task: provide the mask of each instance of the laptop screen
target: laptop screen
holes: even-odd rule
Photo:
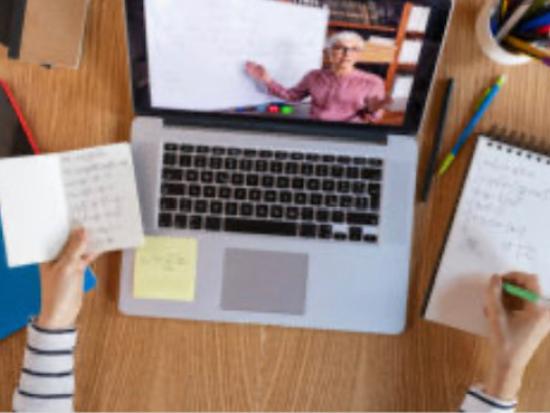
[[[416,132],[420,123],[448,18],[450,2],[438,0],[201,0],[126,0],[135,109],[140,114],[160,114],[177,117],[183,120],[203,119],[206,124],[224,119],[224,124],[252,124],[262,127],[285,125],[283,129],[304,132],[324,129],[339,133],[350,131],[361,134],[369,130],[391,130],[403,132]]]

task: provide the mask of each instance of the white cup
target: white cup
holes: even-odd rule
[[[478,41],[483,51],[489,58],[498,63],[504,65],[519,65],[528,63],[532,61],[531,57],[521,54],[516,54],[509,51],[502,47],[497,41],[491,29],[491,20],[493,16],[497,11],[500,2],[497,0],[486,0],[484,6],[479,13],[476,25],[476,33]]]

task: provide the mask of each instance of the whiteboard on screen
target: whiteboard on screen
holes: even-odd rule
[[[197,110],[221,110],[252,105],[260,105],[276,100],[246,74],[244,67],[247,60],[263,64],[274,79],[286,87],[293,87],[311,70],[320,68],[328,21],[328,9],[267,0],[145,0],[147,42],[152,106],[158,108]]]

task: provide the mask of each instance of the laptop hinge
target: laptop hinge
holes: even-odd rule
[[[295,122],[247,118],[238,119],[208,114],[195,114],[192,116],[166,116],[162,118],[164,126],[169,127],[199,127],[230,130],[261,131],[265,133],[280,134],[284,134],[288,137],[293,135],[297,137],[306,135],[328,140],[333,141],[337,138],[338,140],[382,145],[388,145],[388,135],[392,133],[385,129],[380,129],[366,130],[359,125],[341,125],[330,123],[325,124],[321,123],[313,123],[309,124],[301,121]]]

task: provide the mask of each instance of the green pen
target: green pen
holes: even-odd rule
[[[534,292],[527,290],[507,282],[503,282],[503,290],[509,294],[516,297],[523,299],[530,302],[535,303],[541,302],[546,304],[550,304],[550,299],[545,298],[540,296]]]

